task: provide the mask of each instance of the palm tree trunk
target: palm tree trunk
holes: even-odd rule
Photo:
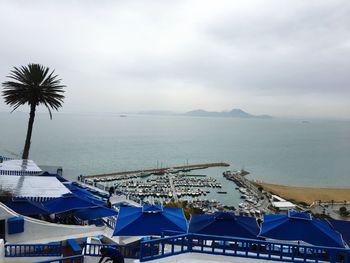
[[[31,106],[29,122],[28,123],[27,133],[26,137],[25,144],[23,152],[22,159],[28,159],[30,146],[31,142],[31,139],[33,126],[35,115],[36,106],[34,103],[34,105],[32,104]]]

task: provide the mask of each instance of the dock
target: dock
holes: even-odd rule
[[[169,177],[169,181],[173,196],[175,202],[178,202],[179,201],[178,198],[175,186],[174,187],[173,178],[171,177]]]
[[[130,175],[140,174],[140,176],[144,174],[164,174],[168,172],[181,171],[189,171],[194,170],[205,169],[213,167],[226,167],[231,166],[227,163],[222,162],[219,162],[215,163],[210,163],[196,164],[177,166],[171,167],[157,168],[141,170],[129,171],[118,172],[110,173],[103,174],[89,175],[82,176],[82,179],[99,179],[115,177],[115,178]]]

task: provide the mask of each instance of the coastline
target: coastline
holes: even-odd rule
[[[258,182],[254,181],[254,183],[262,187],[266,191],[279,196],[287,200],[299,203],[304,203],[310,205],[316,201],[322,200],[320,201],[324,203],[330,202],[328,203],[344,203],[344,201],[350,202],[350,188],[323,188],[295,186],[282,185],[276,184],[267,183],[259,181]]]

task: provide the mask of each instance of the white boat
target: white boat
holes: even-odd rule
[[[242,187],[240,187],[239,190],[241,193],[246,194],[247,193],[247,189]]]

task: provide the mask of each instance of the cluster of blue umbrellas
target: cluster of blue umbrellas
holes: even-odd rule
[[[81,189],[71,184],[67,186],[72,193],[44,202],[38,202],[22,198],[17,198],[6,203],[10,208],[23,215],[52,214],[70,212],[82,220],[91,220],[118,215],[115,229],[113,235],[116,236],[143,236],[156,235],[160,236],[163,232],[170,231],[181,233],[188,233],[245,238],[253,239],[260,238],[265,238],[277,240],[300,241],[310,244],[319,246],[336,247],[345,247],[344,241],[350,244],[350,222],[338,220],[321,220],[313,217],[309,214],[292,211],[285,215],[280,215],[272,214],[264,216],[262,223],[259,228],[255,218],[251,217],[237,216],[231,213],[197,214],[193,215],[188,223],[181,208],[164,208],[159,205],[145,205],[142,207],[132,207],[122,206],[119,211],[105,207],[105,203],[86,190]]]
[[[310,214],[297,212],[290,212],[285,215],[277,215],[273,214],[264,216],[263,222],[259,228],[255,218],[251,217],[237,216],[231,213],[198,214],[192,215],[188,225],[182,209],[176,208],[162,208],[158,206],[144,206],[143,208],[131,207],[121,207],[117,220],[113,236],[136,236],[159,235],[167,231],[172,231],[180,233],[189,233],[222,236],[246,238],[252,239],[261,238],[287,241],[301,241],[312,245],[344,248],[345,244],[342,236],[339,232],[343,234],[345,240],[348,241],[350,237],[350,222],[342,221],[343,222],[335,221],[331,222],[314,218]]]

